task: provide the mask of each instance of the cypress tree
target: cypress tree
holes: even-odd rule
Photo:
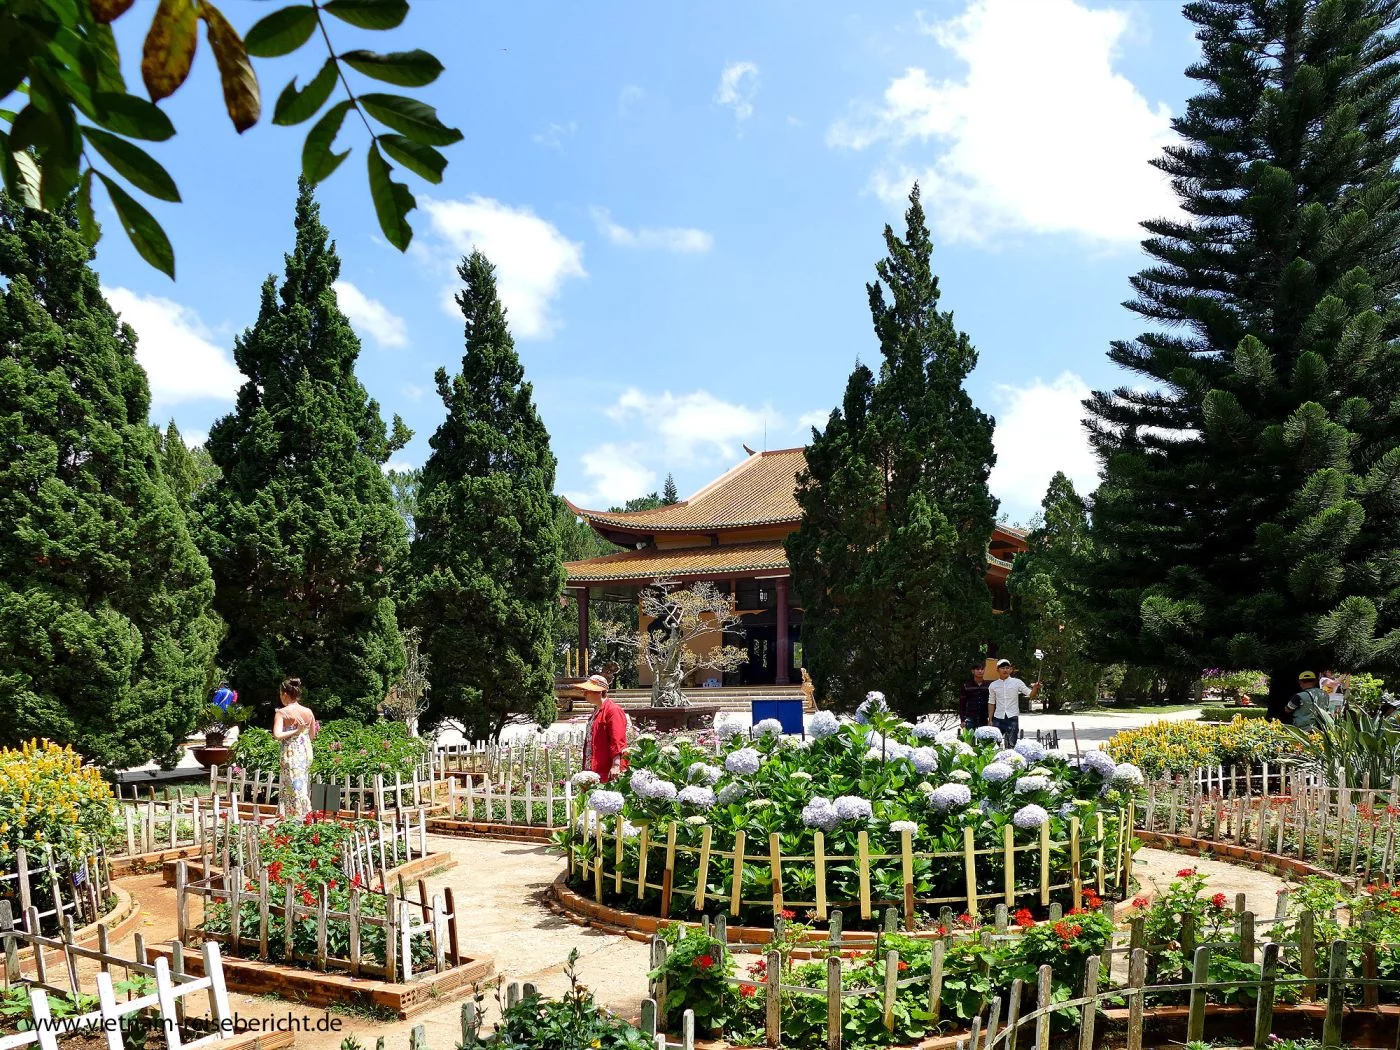
[[[994,528],[997,506],[986,485],[994,460],[991,419],[975,407],[962,385],[978,354],[947,312],[939,312],[939,284],[931,268],[932,245],[915,185],[902,239],[885,227],[888,256],[876,266],[879,280],[866,288],[882,358],[878,376],[859,364],[849,378],[843,403],[809,445],[796,492],[804,518],[786,543],[797,600],[804,610],[802,633],[805,658],[819,694],[846,708],[858,703],[868,689],[880,689],[897,712],[911,715],[949,701],[965,665],[987,638],[991,625],[991,597],[985,581],[987,544]]]
[[[157,446],[160,453],[164,476],[182,511],[188,511],[203,479],[199,464],[184,442],[176,424],[172,418],[163,434],[156,427],[155,432]]]
[[[264,708],[275,703],[277,683],[285,676],[301,676],[319,717],[370,717],[405,665],[391,586],[407,555],[407,532],[381,466],[410,436],[396,415],[390,437],[379,412],[353,371],[361,347],[332,290],[341,265],[308,185],[303,179],[296,207],[294,251],[285,256],[285,275],[279,289],[272,275],[263,283],[258,320],[235,341],[235,361],[246,377],[233,412],[215,422],[206,445],[222,476],[196,498],[204,545],[218,585],[218,607],[229,627],[219,658],[232,686]]]
[[[512,714],[527,713],[546,726],[554,717],[552,640],[565,578],[553,491],[556,461],[512,341],[497,291],[493,265],[476,250],[457,267],[464,284],[456,299],[465,320],[465,353],[457,376],[438,369],[435,384],[448,414],[429,442],[433,451],[424,465],[418,491],[412,559],[413,619],[423,630],[423,647],[431,661],[428,719],[432,724],[449,717],[462,723],[470,736],[495,735]]]
[[[663,505],[673,505],[679,502],[678,490],[676,483],[672,474],[668,472],[663,488],[661,499]]]
[[[149,413],[148,381],[135,356],[136,337],[104,301],[72,207],[52,216],[26,210],[0,193],[0,463],[0,513],[5,523],[0,548],[0,745],[40,736],[71,745],[86,757],[116,769],[154,759],[173,763],[203,704],[219,634],[209,567],[190,536],[185,518],[164,476]]]
[[[1145,250],[1156,260],[1134,279],[1130,308],[1157,327],[1137,339],[1113,344],[1109,357],[1138,376],[1136,387],[1097,393],[1085,404],[1104,472],[1092,514],[1098,555],[1091,565],[1103,655],[1195,673],[1207,666],[1268,669],[1274,712],[1296,688],[1298,670],[1328,667],[1394,669],[1400,661],[1400,384],[1400,311],[1400,183],[1394,173],[1400,150],[1395,114],[1400,95],[1396,0],[1214,0],[1186,5],[1204,55],[1187,73],[1202,86],[1175,124],[1182,141],[1154,163],[1173,178],[1185,216],[1146,222]]]

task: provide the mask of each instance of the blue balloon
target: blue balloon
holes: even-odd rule
[[[212,703],[222,709],[226,710],[233,704],[237,702],[237,693],[226,687],[221,687],[213,693]]]

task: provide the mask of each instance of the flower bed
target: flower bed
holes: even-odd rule
[[[351,719],[340,719],[324,723],[314,742],[311,775],[316,780],[333,781],[349,776],[371,778],[377,775],[392,779],[396,774],[405,778],[411,777],[429,750],[427,743],[410,735],[403,723],[383,721],[367,724]],[[280,768],[280,747],[271,733],[264,729],[254,727],[241,730],[234,751],[234,762],[249,773],[277,773]]]
[[[82,758],[70,748],[62,748],[48,741],[30,741],[18,749],[0,748],[0,871],[13,867],[16,849],[23,847],[35,855],[50,847],[60,859],[89,857],[108,832],[115,818],[112,790],[95,767],[84,765]]]
[[[877,710],[866,724],[842,724],[831,713],[818,712],[805,740],[781,736],[777,724],[758,723],[753,740],[732,734],[711,748],[683,740],[664,745],[644,734],[631,749],[629,770],[619,782],[602,787],[589,772],[574,779],[586,796],[576,819],[559,839],[569,851],[573,886],[615,906],[670,917],[702,914],[720,908],[745,923],[787,908],[810,908],[822,920],[830,909],[853,907],[865,921],[887,905],[900,906],[910,927],[929,920],[944,906],[973,913],[997,903],[1043,910],[1052,902],[1077,905],[1086,886],[1101,894],[1117,891],[1131,862],[1131,834],[1125,834],[1124,809],[1142,774],[1095,751],[1074,764],[1027,740],[1007,752],[993,727],[965,737],[927,725],[909,726]]]
[[[1273,721],[1237,714],[1231,721],[1221,724],[1185,720],[1161,721],[1115,734],[1104,747],[1115,760],[1135,764],[1148,777],[1191,774],[1200,769],[1232,765],[1251,765],[1263,762],[1276,763],[1284,759],[1297,757],[1301,752],[1299,738],[1291,729]]]

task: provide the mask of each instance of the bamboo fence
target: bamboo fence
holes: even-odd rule
[[[504,778],[494,783],[488,773],[480,784],[467,777],[460,787],[455,779],[448,781],[449,813],[455,818],[478,822],[558,828],[566,825],[574,803],[573,788],[568,778],[559,783],[550,776],[540,787],[528,771],[521,782],[516,780],[514,770],[507,767]]]
[[[899,853],[871,853],[868,831],[859,831],[856,854],[827,854],[823,832],[814,832],[812,855],[784,855],[778,832],[752,850],[743,831],[736,832],[732,850],[715,848],[712,825],[704,824],[699,845],[678,844],[679,825],[643,826],[635,832],[639,857],[635,876],[623,871],[629,837],[620,813],[610,822],[597,817],[591,821],[592,849],[582,852],[571,839],[568,849],[568,873],[592,884],[596,902],[602,903],[609,889],[615,897],[634,894],[638,907],[645,903],[649,889],[658,891],[661,917],[670,917],[675,900],[689,903],[689,910],[703,914],[712,901],[727,907],[729,915],[738,917],[745,906],[770,907],[775,915],[788,908],[812,909],[820,922],[826,920],[832,908],[848,902],[831,900],[829,878],[834,869],[853,865],[858,877],[860,918],[869,921],[877,909],[889,903],[902,907],[905,924],[912,929],[920,907],[957,906],[971,915],[999,900],[1008,907],[1034,900],[1047,907],[1057,891],[1068,891],[1074,907],[1081,907],[1087,887],[1100,895],[1132,886],[1131,831],[1134,825],[1133,804],[1110,818],[1117,824],[1113,850],[1108,850],[1108,822],[1100,811],[1087,835],[1076,816],[1069,819],[1067,838],[1052,840],[1049,823],[1042,824],[1035,842],[1015,843],[1015,829],[1005,825],[1001,845],[977,847],[973,828],[965,828],[962,851],[915,851],[911,831],[901,832]],[[937,897],[916,897],[915,864],[927,860],[940,867],[961,866],[962,894]],[[898,861],[903,900],[889,901],[877,897],[873,888],[876,869]],[[809,868],[813,871],[814,899],[794,899],[784,891],[783,871]],[[770,896],[759,900],[742,895],[745,868],[751,866],[766,870]],[[676,885],[677,858],[695,859],[694,884]],[[710,886],[717,860],[729,864],[729,878],[717,891]],[[1034,857],[1037,885],[1018,883],[1017,860],[1025,871]],[[982,888],[996,875],[983,877],[988,868],[1000,867],[1000,890]]]
[[[107,927],[99,926],[98,948],[85,948],[74,944],[72,918],[66,915],[61,938],[44,937],[16,923],[8,901],[0,901],[0,942],[2,946],[4,987],[24,986],[28,988],[33,1028],[13,1035],[0,1035],[0,1050],[13,1050],[36,1045],[42,1050],[57,1050],[61,1034],[104,1032],[109,1050],[123,1050],[122,1019],[144,1014],[155,1016],[168,1050],[190,1050],[229,1037],[234,1022],[225,985],[219,946],[211,942],[202,947],[204,976],[197,978],[185,973],[183,948],[176,945],[171,962],[160,956],[151,962],[140,933],[135,934],[135,958],[112,954],[107,941]],[[88,994],[79,980],[79,960],[97,962],[99,969],[95,976],[98,1010],[59,1020],[53,1018],[49,995],[63,995],[75,1001]],[[208,1019],[201,1027],[209,1031],[186,1041],[181,1029],[190,1030],[186,998],[202,993],[207,997]],[[154,992],[119,1000],[112,978],[118,968],[127,981],[141,974],[153,982]],[[49,978],[46,956],[57,952],[62,954],[62,971],[67,987]],[[22,968],[23,950],[28,949],[32,972],[26,975]]]
[[[1285,792],[1253,794],[1245,784],[1236,792],[1202,791],[1190,784],[1156,782],[1147,784],[1144,803],[1138,810],[1141,830],[1174,834],[1245,847],[1304,860],[1346,876],[1394,881],[1397,869],[1397,832],[1400,828],[1400,777],[1383,788],[1374,788],[1367,779],[1358,787],[1330,787],[1297,775],[1284,785]]]

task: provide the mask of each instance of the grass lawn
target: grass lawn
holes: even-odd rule
[[[1195,703],[1158,705],[1144,704],[1097,704],[1085,706],[1076,706],[1069,714],[1088,713],[1119,714],[1169,714],[1197,710],[1203,705]]]

